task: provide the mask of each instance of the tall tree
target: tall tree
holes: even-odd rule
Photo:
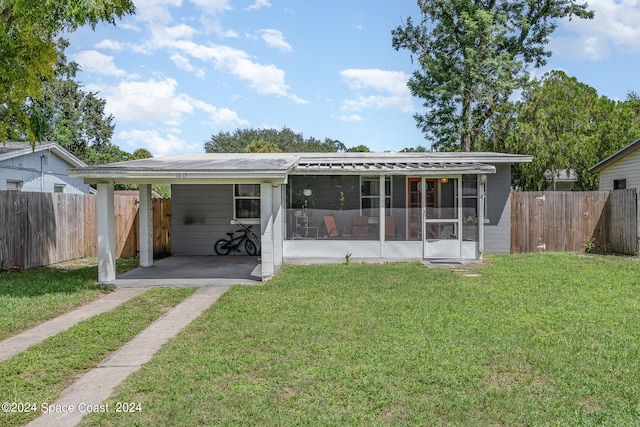
[[[135,9],[131,0],[96,0],[88,1],[66,0],[0,0],[0,79],[0,141],[14,139],[16,135],[27,135],[31,141],[41,140],[45,129],[45,122],[42,114],[30,100],[42,98],[42,80],[54,78],[54,66],[58,58],[55,39],[63,31],[73,31],[79,27],[88,24],[94,27],[99,22],[115,23],[115,19],[133,13]]]
[[[211,139],[205,142],[204,147],[205,151],[213,153],[234,152],[244,152],[247,150],[257,150],[261,148],[257,143],[271,151],[279,150],[283,152],[342,152],[346,151],[345,145],[339,141],[326,138],[324,142],[312,137],[305,139],[301,133],[296,133],[291,129],[284,126],[282,130],[270,129],[236,129],[233,133],[225,132],[221,132],[216,135],[212,135]]]
[[[571,0],[417,0],[422,16],[418,25],[410,18],[392,32],[392,45],[396,50],[407,49],[420,67],[409,80],[408,85],[413,95],[424,100],[425,114],[415,114],[417,125],[438,150],[473,151],[487,121],[501,104],[507,102],[510,95],[527,84],[529,66],[542,67],[551,53],[545,48],[551,35],[556,28],[558,19],[567,17],[592,18],[594,12],[588,11],[586,3],[579,4]]]
[[[78,64],[74,62],[67,63],[65,51],[69,44],[67,40],[60,38],[57,43],[58,51],[58,60],[54,67],[55,79],[44,80],[41,99],[31,101],[34,108],[38,110],[42,117],[43,128],[42,133],[43,139],[57,142],[86,163],[95,164],[103,160],[107,160],[110,154],[115,154],[110,141],[114,131],[113,116],[104,114],[105,101],[97,97],[97,94],[83,91],[75,79],[79,70]],[[116,153],[113,161],[120,161],[122,156]]]
[[[493,151],[533,155],[533,162],[514,165],[514,185],[525,190],[538,191],[553,188],[556,175],[559,170],[574,171],[577,178],[576,189],[590,190],[598,188],[598,177],[587,172],[590,167],[636,138],[640,129],[640,110],[638,101],[617,102],[598,95],[595,89],[560,71],[554,71],[546,74],[541,81],[524,93],[522,99],[508,108],[506,104],[502,106],[501,112],[493,117],[487,137],[483,140],[481,148]]]

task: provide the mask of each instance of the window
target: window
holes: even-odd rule
[[[614,180],[613,185],[613,189],[615,190],[626,189],[626,179],[617,179],[619,180]]]
[[[54,184],[54,193],[64,193],[65,188],[65,184]]]
[[[260,221],[260,184],[234,184],[234,218],[241,220],[253,220]]]
[[[361,205],[362,215],[372,217],[379,217],[380,198],[379,195],[380,181],[379,177],[363,177],[361,184]],[[391,207],[391,181],[390,177],[385,177],[385,208],[388,209]]]
[[[7,190],[20,191],[22,187],[22,181],[11,180],[7,180],[6,183],[6,188]]]

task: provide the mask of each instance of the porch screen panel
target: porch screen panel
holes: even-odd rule
[[[431,240],[454,240],[459,238],[459,225],[458,178],[446,178],[426,179],[425,182],[427,187],[425,196],[427,205],[426,210],[427,214],[425,227],[426,239]]]

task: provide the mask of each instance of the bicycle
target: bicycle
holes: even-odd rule
[[[244,243],[244,248],[247,254],[253,256],[258,255],[260,250],[260,244],[258,239],[255,234],[251,230],[252,225],[246,226],[234,219],[234,223],[241,228],[235,232],[231,232],[225,233],[230,237],[227,239],[221,239],[216,242],[214,246],[214,250],[219,255],[227,255],[232,251],[239,251],[239,247]],[[234,238],[234,234],[240,232],[244,233]]]

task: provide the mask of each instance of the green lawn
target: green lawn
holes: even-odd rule
[[[113,311],[98,315],[80,323],[67,330],[32,347],[12,358],[0,363],[0,402],[31,403],[36,411],[17,413],[0,411],[0,425],[4,427],[17,426],[40,415],[41,403],[52,403],[64,389],[71,385],[75,377],[94,367],[107,356],[135,337],[140,332],[178,303],[195,292],[196,288],[180,288],[176,289],[158,288],[149,291],[127,302]]]
[[[0,273],[0,341],[91,301],[111,291],[108,287],[96,286],[97,272],[97,259],[82,259],[44,267],[31,269],[16,273]],[[117,271],[120,273],[137,266],[138,259],[117,260]]]
[[[478,277],[465,277],[444,269],[429,270],[420,264],[289,266],[264,286],[237,286],[228,291],[219,301],[160,351],[153,360],[120,386],[110,402],[140,402],[140,412],[96,414],[84,418],[83,425],[97,426],[272,425],[462,425],[596,425],[637,426],[640,422],[640,261],[611,257],[589,257],[576,254],[546,254],[542,255],[488,257]]]

